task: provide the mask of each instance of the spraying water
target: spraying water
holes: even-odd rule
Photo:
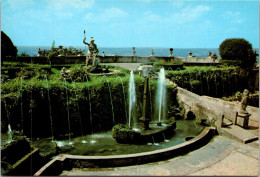
[[[135,88],[134,75],[132,70],[130,73],[129,88],[128,92],[129,100],[129,128],[131,128],[131,124],[132,114],[136,104],[136,95]],[[134,117],[133,120],[135,120]]]
[[[12,125],[8,124],[8,141],[9,143],[12,142],[13,138],[12,137],[12,131],[11,126]]]
[[[161,68],[159,73],[159,77],[157,87],[156,101],[156,105],[158,105],[159,106],[158,111],[158,120],[160,123],[163,118],[164,120],[164,116],[166,109],[165,109],[166,107],[166,83],[165,72],[164,68]]]

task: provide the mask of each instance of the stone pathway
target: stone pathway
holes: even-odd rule
[[[142,64],[140,63],[101,63],[101,65],[106,65],[106,64],[114,66],[117,66],[131,71],[131,70],[135,71],[133,70],[137,70],[137,68]]]
[[[130,176],[159,176],[163,175],[170,176],[181,176],[192,175],[190,176],[198,175],[196,176],[209,175],[211,176],[216,175],[229,175],[244,176],[242,175],[251,176],[258,176],[259,172],[259,142],[258,140],[248,144],[244,144],[226,137],[220,135],[213,138],[211,142],[205,146],[197,150],[191,152],[183,156],[179,156],[168,160],[140,165],[130,166],[125,167],[105,168],[99,168],[73,169],[70,171],[63,171],[62,176]]]

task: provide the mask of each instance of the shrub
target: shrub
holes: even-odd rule
[[[31,56],[25,52],[23,52],[19,55],[22,57],[24,57]]]
[[[232,39],[227,39],[222,42],[219,48],[219,53],[223,60],[240,60],[241,62],[241,66],[246,68],[251,67],[253,67],[256,61],[256,56],[252,48],[252,44],[247,41],[247,40],[240,38],[230,38]]]
[[[236,66],[240,66],[241,65],[241,61],[239,60],[220,60],[220,64],[222,65],[233,66],[231,65]]]
[[[164,62],[160,61],[162,62],[155,62],[153,65],[156,71],[159,71],[161,67],[164,67],[165,70],[176,70],[183,69],[183,63],[181,62]]]

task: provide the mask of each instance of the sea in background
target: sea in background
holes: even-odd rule
[[[192,56],[201,57],[206,57],[208,56],[208,52],[211,51],[213,56],[214,52],[215,53],[217,54],[218,58],[220,58],[219,51],[218,53],[218,48],[174,48],[173,55],[173,56],[178,57],[186,57],[188,56],[190,51],[192,51]],[[147,47],[135,47],[136,54],[134,55],[139,56],[150,56],[152,49],[154,52],[154,56],[169,56],[169,48],[165,48]],[[132,47],[117,48],[109,47],[99,47],[99,53],[101,56],[102,52],[104,52],[106,56],[112,56],[116,54],[116,55],[123,56],[131,56],[132,54]],[[18,54],[20,54],[24,52],[31,56],[37,56],[39,48],[42,50],[50,50],[52,46],[17,46],[18,50]],[[84,51],[86,55],[88,48],[83,46],[78,46],[73,48]],[[70,46],[63,46],[63,48],[67,48]],[[259,49],[254,49],[258,51],[256,52],[259,53]],[[257,59],[258,61],[258,56]]]

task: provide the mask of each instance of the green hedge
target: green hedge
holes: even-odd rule
[[[66,83],[56,79],[50,79],[48,82],[49,88],[45,79],[41,80],[23,80],[21,85],[21,80],[16,79],[1,85],[1,91],[2,95],[1,101],[2,109],[2,132],[6,132],[9,122],[14,130],[24,130],[25,136],[40,137],[46,137],[51,136],[51,130],[50,111],[48,95],[49,92],[51,110],[53,122],[53,130],[55,138],[59,138],[68,137],[68,109],[69,115],[71,131],[71,136],[79,136],[82,134],[89,134],[93,132],[100,131],[110,130],[112,126],[118,123],[127,123],[128,109],[128,89],[129,75],[121,78],[117,76],[111,77],[94,77],[90,82]],[[141,117],[142,111],[143,87],[144,79],[136,74],[135,79],[137,98],[137,118]],[[169,86],[168,106],[172,106],[177,104],[176,96],[177,90]],[[152,101],[155,94],[157,81],[153,79],[150,83]],[[114,114],[114,121],[113,123],[112,109],[109,88],[111,92]],[[90,103],[92,108],[91,113],[92,119],[90,119]],[[69,106],[67,110],[67,94]]]
[[[248,87],[249,72],[238,67],[186,67],[185,70],[177,71],[167,71],[167,77],[178,85],[200,95],[206,95],[216,97],[220,97],[233,95],[235,92],[240,91]]]
[[[153,65],[156,71],[157,71],[161,70],[159,69],[163,67],[165,70],[176,70],[183,69],[183,63],[181,62],[155,62]]]

